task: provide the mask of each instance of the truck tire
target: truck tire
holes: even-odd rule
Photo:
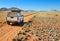
[[[24,26],[22,25],[24,24],[22,20],[21,22],[17,23],[21,26]]]
[[[7,21],[7,24],[10,25],[10,22]]]
[[[23,24],[23,20],[21,23]]]
[[[21,23],[22,27],[24,25],[24,21],[22,21]]]

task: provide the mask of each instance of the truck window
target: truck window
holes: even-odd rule
[[[22,17],[22,14],[21,13],[17,13],[18,16],[21,17]]]

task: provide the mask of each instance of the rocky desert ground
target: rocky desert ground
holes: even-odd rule
[[[2,23],[4,21],[5,22],[5,16],[7,15],[3,13],[3,14],[0,14],[0,20],[2,21],[0,22],[0,41],[60,41],[60,12],[35,12],[35,13],[30,13],[29,15],[27,12],[21,12],[24,13],[25,17],[24,17],[24,20],[26,22],[22,27],[21,26],[11,26],[11,25],[8,25],[6,23],[3,24]],[[25,14],[26,13],[26,14]],[[27,14],[28,14],[28,15]],[[26,15],[27,15],[27,16]],[[3,18],[4,17],[4,18]],[[2,25],[1,24],[2,24]]]

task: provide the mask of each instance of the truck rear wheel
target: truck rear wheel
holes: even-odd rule
[[[7,21],[7,24],[10,25],[10,22]]]

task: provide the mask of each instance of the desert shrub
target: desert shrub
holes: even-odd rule
[[[57,13],[56,16],[58,16]]]
[[[17,41],[18,37],[19,36],[15,36],[13,39],[13,41]]]
[[[1,25],[3,23],[1,22],[0,22]]]

